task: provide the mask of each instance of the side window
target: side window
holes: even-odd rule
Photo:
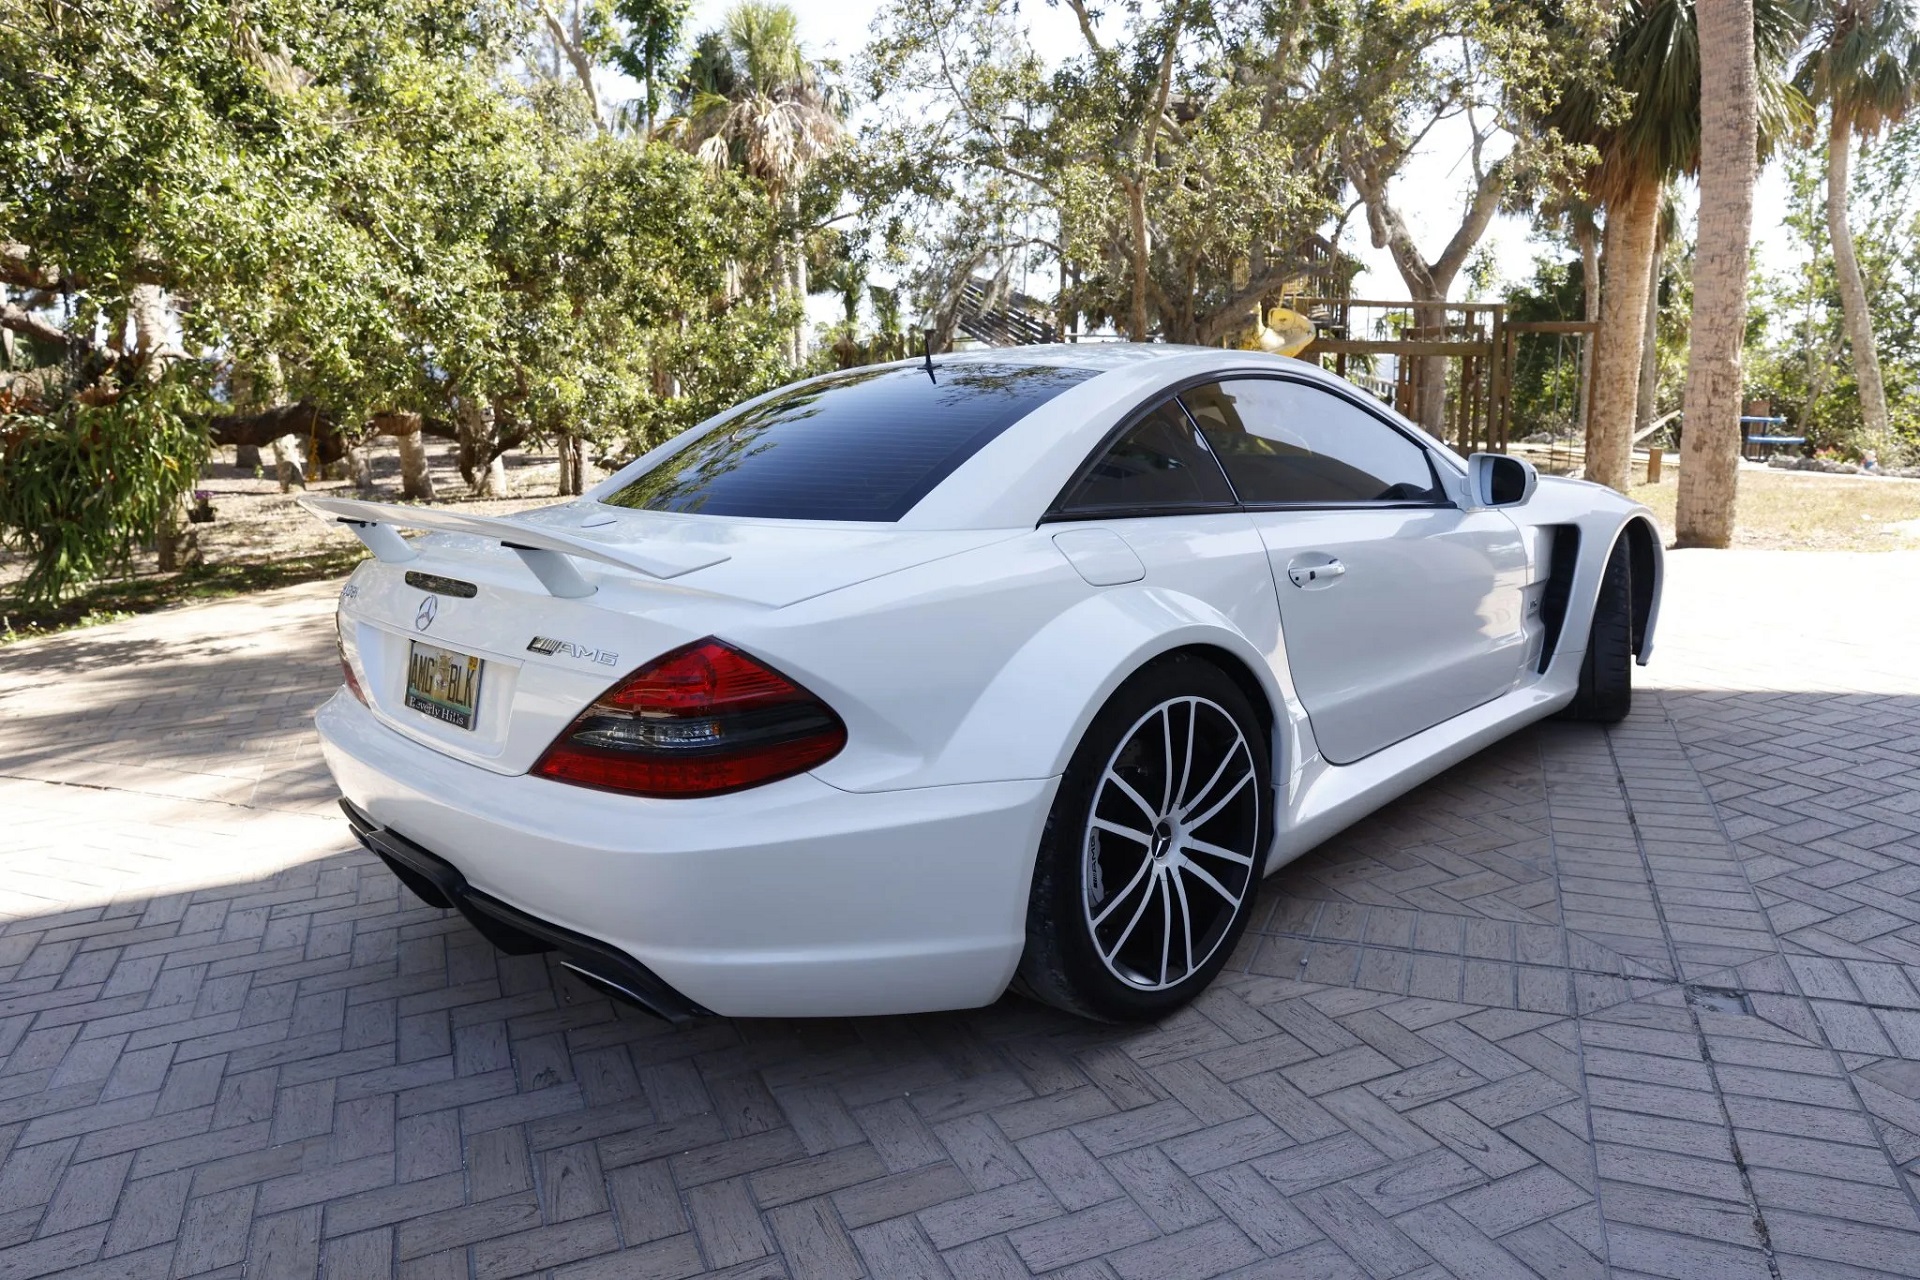
[[[1171,400],[1161,405],[1127,432],[1098,459],[1060,505],[1063,511],[1078,513],[1166,508],[1231,507],[1236,502],[1217,464],[1177,403]]]
[[[1424,449],[1379,419],[1339,397],[1304,383],[1270,379],[1237,379],[1191,389],[1181,396],[1232,482],[1241,501],[1250,504],[1340,504],[1364,502],[1438,502],[1443,500]]]

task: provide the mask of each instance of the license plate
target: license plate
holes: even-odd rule
[[[435,719],[465,730],[474,729],[481,680],[484,663],[477,657],[413,641],[410,646],[405,702],[408,707]]]

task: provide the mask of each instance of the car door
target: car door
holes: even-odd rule
[[[1181,397],[1257,527],[1269,560],[1290,668],[1322,755],[1336,764],[1350,763],[1498,697],[1520,677],[1527,646],[1523,609],[1529,561],[1514,522],[1497,511],[1463,511],[1450,501],[1438,480],[1428,447],[1361,403],[1304,380],[1241,377],[1192,388]]]

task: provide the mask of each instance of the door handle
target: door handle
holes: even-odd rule
[[[1288,567],[1288,576],[1296,587],[1305,588],[1330,585],[1346,574],[1346,566],[1337,559],[1329,559],[1326,563],[1308,564],[1296,561]]]

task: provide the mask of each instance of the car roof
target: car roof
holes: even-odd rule
[[[983,348],[933,358],[935,367],[956,362],[1089,367],[1096,374],[1041,405],[963,462],[899,521],[901,528],[943,529],[1026,526],[1041,518],[1067,480],[1120,422],[1155,398],[1192,382],[1235,376],[1282,376],[1312,382],[1340,395],[1372,404],[1377,412],[1463,467],[1446,445],[1336,375],[1311,362],[1257,351],[1173,344],[1087,343]]]
[[[1167,343],[1082,342],[1000,347],[984,346],[932,356],[934,369],[975,366],[1083,369],[1090,375],[1011,424],[945,476],[894,524],[903,530],[1029,527],[1043,515],[1067,479],[1117,423],[1155,397],[1192,382],[1227,376],[1285,376],[1315,382],[1343,395],[1372,401],[1351,384],[1311,362],[1257,351]],[[708,430],[768,399],[845,373],[832,370],[747,401],[676,436],[597,485],[587,496],[601,500]],[[1449,449],[1385,406],[1378,409],[1446,456]],[[920,367],[926,356],[866,367],[871,371]]]
[[[1002,347],[994,346],[973,347],[934,355],[935,368],[952,363],[988,363],[1000,365],[1040,365],[1112,370],[1199,353],[1222,354],[1222,348],[1180,344],[1113,342],[1053,343]],[[899,363],[922,363],[924,356]]]

